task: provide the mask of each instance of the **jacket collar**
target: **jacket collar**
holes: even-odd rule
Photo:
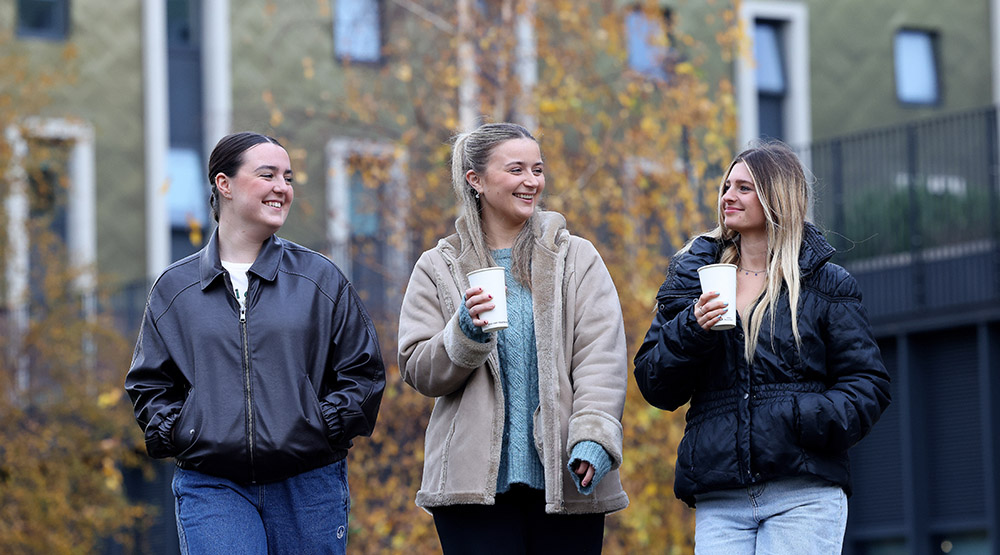
[[[806,222],[803,233],[803,244],[800,252],[799,261],[799,265],[803,275],[809,274],[817,270],[830,260],[836,251],[826,240],[816,226],[810,222]]]
[[[535,238],[535,250],[542,248],[553,253],[558,252],[567,239],[566,220],[562,215],[556,212],[538,210],[531,221]],[[471,238],[472,230],[466,217],[462,215],[456,220],[455,225],[457,233],[443,239],[439,243],[439,248],[455,260],[463,274],[479,268],[479,264],[472,246]]]
[[[829,261],[836,251],[825,239],[817,226],[809,222],[804,222],[803,239],[799,257],[799,265],[802,276],[806,276],[816,271]],[[697,269],[701,266],[718,262],[722,249],[722,243],[707,236],[702,236],[693,242],[688,252],[689,256],[683,266],[676,269],[677,274],[683,278],[698,280]]]
[[[271,235],[263,244],[260,251],[249,272],[267,281],[274,281],[277,275],[279,263],[282,257],[284,248],[283,241],[275,235]],[[224,271],[218,249],[218,227],[211,236],[208,244],[201,252],[199,258],[200,285],[202,290],[207,289]]]

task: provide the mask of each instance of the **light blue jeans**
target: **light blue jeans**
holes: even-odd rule
[[[846,525],[848,506],[845,492],[839,487],[814,477],[797,477],[770,481],[744,488],[712,492],[695,496],[696,512],[695,555],[790,554],[841,554]]]
[[[346,459],[278,482],[255,485],[245,485],[194,471],[176,468],[172,483],[175,500],[175,512],[181,553],[185,555],[220,554],[228,555],[241,554],[344,554],[346,550],[348,516],[350,505]]]

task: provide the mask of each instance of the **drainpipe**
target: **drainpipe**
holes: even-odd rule
[[[534,98],[534,89],[537,83],[537,38],[535,32],[535,26],[536,0],[524,0],[523,10],[518,10],[516,17],[516,69],[520,88],[518,101],[515,112],[520,123],[529,130],[536,132],[538,123],[536,114]]]
[[[231,131],[232,107],[230,20],[230,0],[204,0],[202,10],[202,28],[201,32],[202,44],[202,72],[204,116],[203,130],[204,140],[204,154],[206,161],[216,142]]]
[[[475,47],[472,40],[474,22],[472,12],[471,0],[458,0],[458,29],[459,35],[457,51],[460,80],[459,91],[459,124],[463,132],[474,130],[479,117],[479,100],[478,71],[475,55]]]

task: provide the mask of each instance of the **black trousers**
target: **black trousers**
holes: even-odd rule
[[[558,515],[544,513],[544,492],[514,484],[510,491],[497,495],[495,505],[457,505],[433,508],[432,513],[444,555],[493,554],[499,555],[572,553],[576,555],[601,554],[604,532],[604,514]]]

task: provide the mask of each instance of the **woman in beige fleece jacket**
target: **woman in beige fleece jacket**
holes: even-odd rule
[[[415,502],[432,513],[445,553],[601,552],[604,515],[628,506],[617,471],[622,461],[622,415],[627,383],[627,352],[621,309],[613,281],[592,243],[568,233],[562,215],[536,209],[545,183],[544,164],[537,141],[521,125],[489,123],[456,138],[451,169],[461,213],[454,233],[418,259],[403,300],[399,328],[399,366],[404,381],[436,402],[426,431],[423,479]],[[506,269],[509,328],[486,333],[484,312],[494,307],[489,292],[469,287],[468,271],[500,265]]]

